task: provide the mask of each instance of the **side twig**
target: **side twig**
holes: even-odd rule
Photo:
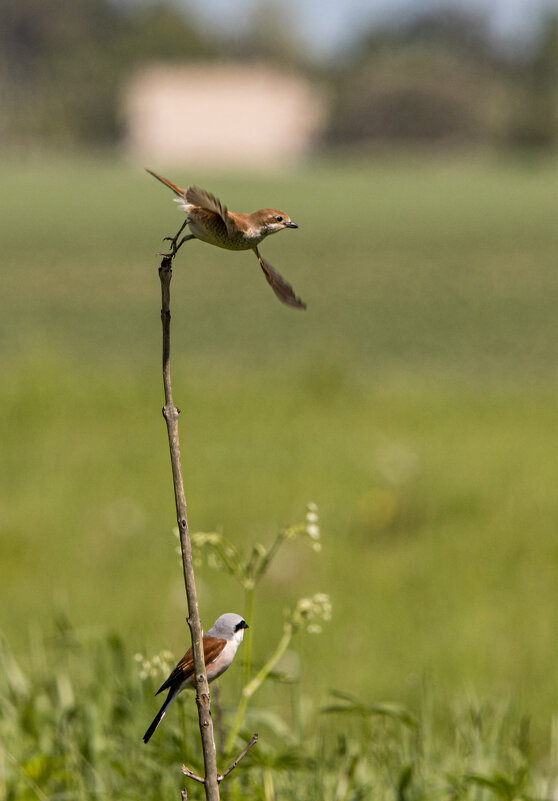
[[[218,776],[218,782],[222,781],[239,763],[258,740],[258,733],[255,733],[249,742],[238,757],[236,759],[225,771],[224,773]]]
[[[234,770],[240,762],[246,755],[251,748],[255,745],[258,740],[258,734],[256,732],[240,754],[229,767],[225,770],[223,774],[219,774],[217,778],[219,783]],[[182,768],[183,774],[196,781],[204,784],[204,779],[196,774],[183,763]]]
[[[200,783],[205,784],[205,778],[201,777],[196,774],[190,769],[186,765],[182,764],[182,773],[191,779],[195,781]]]
[[[175,406],[173,401],[170,368],[170,284],[172,276],[172,254],[163,258],[159,270],[162,298],[161,316],[163,337],[163,377],[165,400],[163,412],[167,427],[170,451],[175,499],[188,607],[188,623],[191,633],[196,685],[196,699],[203,751],[205,778],[200,780],[204,783],[206,801],[220,801],[219,786],[211,713],[209,689],[205,667],[202,632],[193,567],[184,486],[182,473],[178,425],[179,410]],[[201,779],[192,775],[197,781]]]

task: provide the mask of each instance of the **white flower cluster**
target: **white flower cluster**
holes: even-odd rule
[[[215,546],[220,545],[223,539],[221,535],[217,533],[213,532],[209,533],[205,532],[197,532],[191,535],[192,543],[198,547],[203,547],[206,545],[213,545]]]
[[[298,600],[296,607],[292,615],[292,621],[295,626],[303,626],[308,633],[320,633],[322,629],[320,621],[325,622],[330,621],[332,609],[330,600],[328,594],[319,593],[309,598],[302,598]]]
[[[320,530],[318,514],[318,506],[314,503],[308,503],[305,519],[305,531],[308,536],[313,542],[312,549],[317,552],[321,551],[321,543],[319,542],[320,536]]]
[[[322,547],[319,541],[321,532],[319,524],[318,509],[316,503],[307,503],[306,512],[304,523],[292,525],[283,531],[283,537],[287,540],[291,540],[300,537],[307,537],[310,541],[312,549],[317,552],[321,551]]]
[[[222,570],[234,575],[237,571],[239,558],[238,553],[232,544],[227,541],[221,534],[213,532],[209,533],[203,532],[198,532],[191,535],[191,540],[193,548],[195,566],[202,566],[204,556],[207,566],[211,569],[218,570]]]
[[[166,678],[173,668],[176,661],[172,652],[166,650],[154,656],[149,660],[140,653],[134,654],[134,659],[140,666],[139,676],[142,681],[151,678],[160,680],[161,677]]]

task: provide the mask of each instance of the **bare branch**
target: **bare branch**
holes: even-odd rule
[[[205,667],[201,624],[198,605],[187,516],[187,510],[182,471],[178,427],[179,410],[175,406],[173,401],[170,368],[170,284],[172,276],[172,262],[174,253],[163,258],[159,271],[161,286],[162,304],[161,313],[163,340],[163,377],[165,400],[163,411],[167,427],[172,469],[177,519],[179,529],[183,568],[188,607],[188,623],[191,633],[192,646],[196,686],[196,699],[203,751],[205,779],[203,781],[207,801],[219,801],[220,795],[210,705],[209,689]]]
[[[252,747],[258,740],[258,733],[255,733],[249,742],[234,762],[227,769],[224,773],[218,776],[218,781],[221,782],[240,762],[244,758],[248,752]]]
[[[181,769],[183,774],[192,779],[200,783],[205,784],[205,779],[199,776],[192,771],[184,763]]]

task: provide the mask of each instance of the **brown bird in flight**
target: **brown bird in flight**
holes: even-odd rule
[[[172,243],[170,252],[162,255],[173,257],[181,246],[187,241],[197,239],[222,248],[232,250],[253,250],[256,255],[268,282],[279,299],[285,304],[293,308],[306,309],[306,304],[296,296],[292,287],[260,254],[258,246],[266,237],[285,228],[299,228],[286,213],[276,209],[262,209],[249,214],[231,212],[213,195],[195,186],[184,189],[152,171],[146,171],[167,186],[178,196],[175,200],[178,204],[178,208],[186,213],[186,219],[175,237],[165,237]],[[179,238],[186,225],[191,233]]]

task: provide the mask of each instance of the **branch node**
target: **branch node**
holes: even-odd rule
[[[179,413],[178,409],[172,405],[165,405],[162,409],[162,413],[167,423],[176,423]]]

